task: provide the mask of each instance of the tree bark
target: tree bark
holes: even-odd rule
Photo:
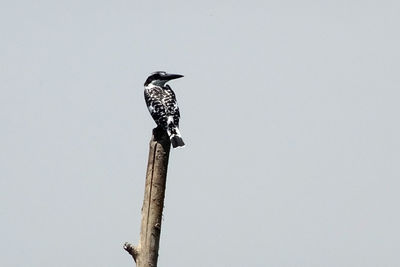
[[[149,156],[146,177],[144,199],[142,209],[142,218],[139,244],[137,247],[125,242],[124,249],[131,254],[136,263],[137,267],[157,267],[159,244],[165,193],[167,171],[170,148],[170,141],[166,132],[159,128],[155,128],[150,142]]]

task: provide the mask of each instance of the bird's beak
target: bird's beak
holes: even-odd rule
[[[185,76],[178,74],[166,74],[168,75],[164,76],[166,80],[171,80],[181,78]]]

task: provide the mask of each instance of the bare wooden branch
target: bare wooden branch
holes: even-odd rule
[[[144,198],[142,209],[142,217],[139,246],[135,247],[128,243],[125,243],[124,248],[126,250],[132,255],[138,267],[156,267],[157,265],[159,244],[164,203],[166,180],[169,156],[170,148],[170,141],[166,132],[159,128],[154,128],[150,146],[146,178]]]
[[[125,241],[124,248],[133,258],[136,263],[136,259],[138,255],[138,249],[134,246],[131,244],[127,242],[126,243]]]

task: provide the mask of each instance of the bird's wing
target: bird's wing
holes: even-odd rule
[[[162,90],[152,90],[150,91],[145,91],[145,95],[144,93],[146,103],[149,111],[154,120],[155,120],[156,124],[166,129],[167,123],[166,107],[163,101]]]
[[[180,113],[178,105],[175,94],[168,84],[166,86],[165,95],[166,93],[165,101],[166,115],[168,116],[172,116],[173,118],[174,125],[179,126]]]

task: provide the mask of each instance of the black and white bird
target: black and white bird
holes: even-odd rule
[[[157,71],[150,75],[145,82],[144,87],[144,93],[146,104],[151,115],[158,126],[167,131],[171,141],[173,148],[186,146],[182,139],[179,129],[179,125],[180,113],[175,94],[169,85],[166,84],[168,81],[183,77],[183,75],[175,74],[169,74],[163,71]]]

